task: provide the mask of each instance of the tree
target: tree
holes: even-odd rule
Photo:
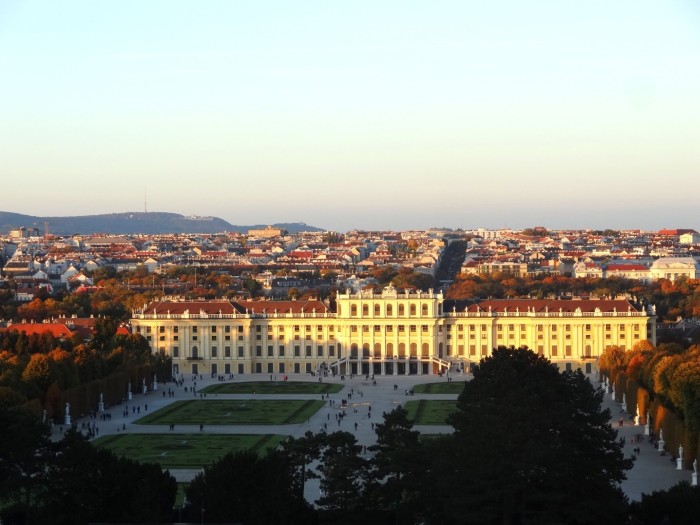
[[[691,525],[697,523],[697,517],[700,513],[700,487],[691,485],[684,481],[666,490],[655,491],[650,494],[643,494],[640,502],[635,502],[631,504],[630,514],[636,519],[635,523],[646,525],[654,525],[666,523],[677,525]]]
[[[431,477],[431,483],[443,489],[436,492],[451,495],[442,499],[442,510],[436,509],[437,521],[444,523],[619,523],[626,509],[626,499],[619,487],[633,461],[623,457],[622,446],[609,422],[610,412],[601,408],[603,393],[594,389],[581,371],[560,373],[548,360],[528,350],[498,348],[474,370],[474,380],[467,382],[449,422],[455,427],[455,434],[447,439],[449,456]]]
[[[167,471],[163,472],[160,465],[153,463],[141,463],[117,456],[108,449],[94,447],[79,431],[70,429],[62,441],[53,444],[51,455],[47,456],[47,492],[36,506],[32,522],[42,524],[78,524],[96,522],[147,523],[162,523],[170,520],[177,489],[176,481]]]
[[[363,503],[364,490],[366,483],[367,461],[360,456],[361,446],[357,444],[355,436],[348,432],[340,431],[323,436],[321,460],[319,466],[321,496],[316,502],[325,513],[326,521],[336,523],[358,523],[359,514],[365,510]]]
[[[284,456],[274,452],[262,457],[251,451],[239,451],[226,455],[192,480],[187,490],[188,510],[191,521],[200,518],[203,509],[207,522],[229,522],[266,525],[272,523],[304,524],[313,522],[313,513],[304,499],[295,489],[292,469]]]
[[[49,427],[42,423],[37,415],[19,407],[13,407],[7,408],[0,405],[0,421],[2,421],[2,430],[0,434],[0,491],[4,502],[12,502],[27,510],[43,490],[45,476],[44,462],[49,444]]]
[[[413,424],[408,418],[408,412],[401,405],[383,416],[383,422],[376,425],[377,444],[369,447],[375,454],[371,461],[371,476],[374,481],[372,488],[379,508],[387,510],[393,513],[396,523],[404,523],[409,516],[415,516],[421,507],[421,496],[423,492],[427,461],[424,448],[419,439],[419,432],[412,429]]]
[[[307,479],[318,478],[317,474],[309,468],[310,464],[319,459],[321,452],[320,448],[321,444],[321,436],[308,431],[302,437],[296,438],[291,436],[285,441],[281,443],[280,449],[280,453],[287,463],[292,471],[294,488],[300,498],[304,498],[304,492]]]

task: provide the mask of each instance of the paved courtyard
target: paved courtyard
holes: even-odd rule
[[[381,422],[383,414],[410,400],[429,399],[457,399],[453,394],[409,394],[415,384],[434,382],[447,382],[447,376],[375,376],[376,383],[361,376],[340,378],[322,377],[323,382],[342,384],[344,389],[328,398],[334,405],[326,401],[321,409],[304,423],[280,425],[206,425],[203,432],[215,434],[280,434],[298,437],[308,431],[319,432],[326,424],[328,432],[342,430],[353,432],[361,446],[375,444],[376,436],[372,428],[373,423]],[[662,456],[646,438],[636,443],[634,438],[644,433],[644,427],[634,425],[628,414],[620,414],[620,404],[612,400],[609,394],[604,399],[604,407],[611,410],[613,426],[618,430],[619,436],[625,438],[625,454],[632,457],[634,447],[640,447],[640,453],[622,488],[631,500],[638,501],[643,493],[666,489],[683,480],[690,482],[692,470],[686,463],[684,470],[677,470],[669,455]],[[85,422],[97,424],[100,436],[125,432],[132,433],[168,433],[169,425],[142,425],[132,423],[147,413],[151,413],[178,400],[193,399],[192,389],[194,381],[191,375],[186,375],[183,387],[177,387],[172,383],[160,383],[157,391],[150,391],[146,394],[134,394],[126,417],[123,405],[117,405],[106,409],[112,420],[77,418],[78,429]],[[319,399],[320,394],[207,394],[206,399]],[[170,470],[178,481],[189,481],[198,473],[199,469]],[[431,434],[452,432],[451,426],[425,426],[415,425],[414,429]],[[234,376],[234,382],[267,380],[270,376],[262,374]],[[220,382],[207,376],[198,376],[196,382],[197,390]],[[307,497],[311,502],[319,497],[318,481],[307,485]],[[178,424],[177,433],[200,433],[200,426]],[[318,377],[312,377],[308,374],[290,374],[288,381],[318,381]],[[335,417],[340,410],[341,399],[348,399],[345,417],[338,422]],[[472,376],[453,373],[449,376],[453,382],[464,381]],[[53,439],[60,439],[61,426],[55,425]],[[619,417],[623,417],[624,426],[618,427]],[[139,407],[140,413],[134,414],[131,407]],[[167,395],[168,390],[174,391],[174,396]]]

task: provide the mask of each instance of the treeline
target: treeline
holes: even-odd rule
[[[636,344],[630,352],[615,346],[607,348],[600,357],[600,368],[614,379],[623,372],[627,379],[631,379],[649,392],[652,402],[656,397],[666,407],[674,411],[684,422],[689,432],[700,432],[700,345],[694,345],[686,349],[676,343],[662,344],[655,348],[649,341],[643,341]]]
[[[69,339],[56,338],[50,333],[28,335],[15,330],[0,331],[0,406],[17,406],[36,400],[41,407],[50,409],[49,415],[56,411],[64,392],[106,378],[120,370],[138,365],[148,365],[164,380],[170,377],[171,369],[169,358],[161,354],[152,355],[147,341],[139,334],[116,334],[117,321],[98,318],[95,323],[95,333],[88,342],[77,335]]]
[[[678,317],[700,317],[700,279],[689,279],[682,277],[673,282],[666,279],[660,279],[646,284],[637,280],[622,278],[577,278],[557,275],[553,276],[539,275],[523,277],[516,277],[503,273],[498,272],[488,275],[460,275],[456,282],[446,291],[446,297],[452,299],[489,298],[522,298],[529,297],[542,298],[566,295],[591,295],[599,297],[609,297],[621,294],[630,294],[642,303],[655,305],[659,320],[674,320]]]

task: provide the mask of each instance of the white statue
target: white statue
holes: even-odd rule
[[[684,450],[682,446],[683,445],[679,445],[679,449],[678,450],[679,454],[679,458],[683,459],[683,454]]]
[[[100,393],[99,403],[102,404],[103,404],[103,393]]]
[[[697,459],[695,459],[693,463],[693,469],[695,474],[697,474]]]
[[[70,403],[66,403],[65,406],[65,415],[68,416],[70,415]]]
[[[663,429],[660,429],[659,434],[659,439],[660,441],[664,441],[663,438]]]

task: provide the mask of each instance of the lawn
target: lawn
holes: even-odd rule
[[[404,407],[408,413],[408,419],[413,421],[415,425],[447,425],[446,419],[449,414],[455,411],[456,401],[448,400],[412,400],[405,403]]]
[[[210,394],[315,394],[338,393],[345,385],[335,383],[309,382],[269,381],[254,381],[256,382],[224,383],[210,385],[198,392]]]
[[[426,383],[415,385],[413,389],[415,394],[460,394],[464,387],[464,381],[454,381],[450,382]]]
[[[257,399],[235,400],[215,400],[200,400],[178,401],[137,420],[135,424],[184,425],[200,424],[209,425],[260,425],[291,424],[304,422],[314,414],[325,404],[321,400],[263,400]]]
[[[101,437],[94,441],[96,446],[108,448],[116,454],[140,462],[158,463],[165,469],[199,468],[210,464],[230,452],[241,450],[253,450],[262,454],[269,448],[276,448],[287,436],[273,434],[259,435],[209,434],[128,434],[124,433]]]

